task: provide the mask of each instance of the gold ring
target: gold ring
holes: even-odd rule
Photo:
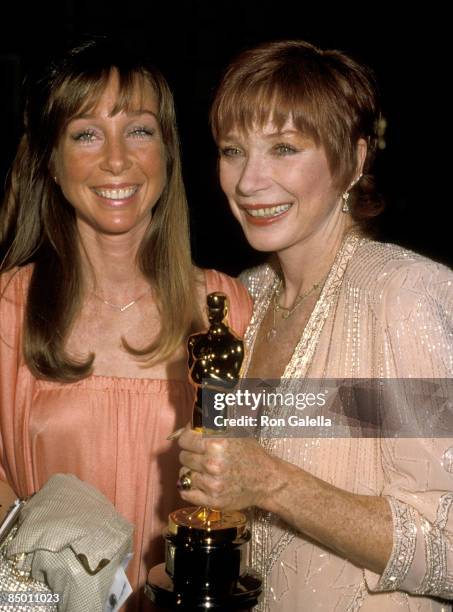
[[[191,471],[189,470],[179,479],[178,484],[178,488],[185,491],[191,490],[192,486]]]

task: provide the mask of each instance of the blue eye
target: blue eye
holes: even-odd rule
[[[239,156],[243,153],[242,152],[239,148],[230,146],[225,147],[219,150],[221,155],[227,157],[235,157]]]
[[[139,127],[135,127],[130,130],[129,135],[140,138],[145,137],[150,137],[154,135],[155,131],[154,129],[144,126],[137,126]]]
[[[294,147],[285,143],[282,143],[275,145],[274,149],[278,155],[289,155],[294,154],[298,152],[298,150]]]
[[[87,129],[76,133],[71,136],[74,141],[79,142],[92,142],[96,139],[96,135],[94,131],[95,130]]]

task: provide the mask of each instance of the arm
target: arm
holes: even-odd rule
[[[2,521],[6,513],[10,507],[17,497],[13,490],[6,481],[0,481],[0,522]]]
[[[380,496],[355,495],[337,488],[282,460],[272,457],[250,440],[211,440],[192,437],[194,433],[186,431],[180,440],[182,448],[181,461],[194,471],[192,479],[195,490],[184,492],[183,496],[186,501],[226,508],[254,505],[277,514],[290,525],[356,564],[382,576],[365,573],[370,590],[402,590],[417,594],[453,597],[453,527],[450,509],[453,504],[453,458],[448,467],[444,457],[453,440],[441,439],[428,441],[413,439],[382,440],[383,469],[387,482]],[[432,377],[441,380],[452,376],[452,334],[451,315],[453,308],[451,272],[431,264],[422,263],[410,271],[402,269],[387,286],[379,315],[388,377]]]
[[[225,509],[234,509],[255,506],[277,514],[287,523],[297,530],[358,565],[379,573],[383,571],[391,552],[392,544],[392,522],[389,504],[384,498],[353,494],[335,487],[313,476],[304,470],[268,454],[255,441],[243,439],[209,439],[186,428],[179,441],[182,451],[180,457],[183,464],[192,470],[193,490],[181,492],[183,499],[195,505],[203,505]]]
[[[381,304],[382,312],[380,318],[384,323],[384,351],[387,368],[386,376],[400,379],[400,393],[407,397],[413,397],[413,379],[431,378],[438,390],[431,397],[425,398],[422,410],[414,411],[415,401],[404,409],[406,416],[420,424],[420,437],[388,439],[381,440],[381,455],[386,481],[382,494],[388,496],[392,511],[394,531],[392,552],[388,563],[381,577],[365,573],[369,589],[378,591],[401,590],[416,594],[453,598],[453,465],[453,438],[436,436],[439,423],[451,431],[452,409],[453,345],[453,275],[447,268],[426,260],[419,260],[397,272],[390,281]]]
[[[20,297],[22,293],[22,286],[16,275],[12,272],[0,274],[0,519],[17,496],[8,482],[9,478],[8,457],[14,457],[15,444],[13,430],[14,408],[16,396],[18,366],[20,359],[20,330],[22,315],[22,310]]]

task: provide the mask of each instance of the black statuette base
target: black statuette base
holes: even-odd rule
[[[223,513],[211,508],[191,507],[177,510],[169,515],[168,527],[164,535],[166,543],[166,562],[151,569],[145,589],[146,595],[158,606],[167,610],[181,610],[188,612],[207,610],[220,612],[249,611],[255,606],[261,593],[261,578],[245,565],[246,549],[251,534],[247,527],[246,517],[242,512],[234,511]]]
[[[173,581],[165,570],[165,563],[156,566],[150,571],[145,589],[145,593],[149,599],[164,610],[170,611],[199,612],[206,610],[220,612],[249,612],[257,605],[261,590],[261,580],[255,572],[247,568],[237,581],[235,589],[227,596],[212,595],[206,592],[190,592],[182,593],[175,590]]]

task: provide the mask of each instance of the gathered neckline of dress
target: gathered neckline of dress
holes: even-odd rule
[[[126,377],[120,377],[94,374],[86,378],[72,383],[66,383],[41,379],[36,379],[35,383],[37,387],[42,388],[54,389],[58,387],[65,388],[78,388],[95,389],[99,390],[117,388],[127,389],[131,391],[136,390],[141,393],[145,392],[156,393],[164,390],[169,387],[173,389],[178,386],[185,388],[191,386],[189,380],[177,379],[144,378]]]

